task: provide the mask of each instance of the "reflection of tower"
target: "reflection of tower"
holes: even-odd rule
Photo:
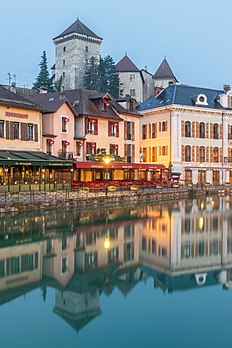
[[[99,303],[99,290],[94,290],[83,293],[84,294],[68,291],[63,291],[57,290],[56,293],[55,306],[53,311],[60,316],[71,326],[77,331],[83,328],[84,326],[98,315],[101,314],[101,311]]]

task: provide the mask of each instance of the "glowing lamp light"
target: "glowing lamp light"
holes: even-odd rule
[[[104,157],[104,161],[107,166],[110,162],[110,158],[106,157],[105,159]]]
[[[110,247],[110,239],[107,237],[105,237],[104,242],[104,248],[108,250]]]
[[[198,226],[199,230],[203,230],[204,226],[204,219],[201,215],[201,217],[199,217],[198,222]]]

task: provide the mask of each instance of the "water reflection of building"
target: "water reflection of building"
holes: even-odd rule
[[[42,216],[31,216],[24,219],[24,231],[23,222],[19,219],[20,233],[14,226],[15,217],[6,222],[11,229],[2,230],[0,245],[0,303],[4,303],[39,286],[44,288],[44,299],[46,286],[53,287],[55,291],[54,313],[61,317],[76,330],[79,330],[101,313],[99,300],[102,293],[110,295],[115,287],[124,295],[128,295],[137,284],[149,276],[154,279],[154,287],[169,292],[222,284],[223,289],[229,289],[232,285],[232,227],[231,198],[223,197],[212,198],[208,196],[205,200],[199,199],[157,205],[107,211],[67,213]],[[35,225],[35,218],[40,228],[29,228]]]

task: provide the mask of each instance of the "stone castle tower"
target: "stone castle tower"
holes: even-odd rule
[[[100,60],[100,47],[102,39],[85,26],[78,18],[77,20],[58,36],[53,39],[55,46],[55,63],[52,69],[53,71],[53,82],[57,81],[62,75],[62,90],[74,89],[83,87],[84,71],[85,73],[86,64],[92,56]]]

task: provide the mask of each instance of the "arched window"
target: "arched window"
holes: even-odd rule
[[[205,138],[205,123],[204,122],[200,122],[199,128],[201,128],[199,130],[200,134],[200,138]]]
[[[147,126],[148,125],[144,124],[142,126],[142,139],[147,139]]]
[[[191,146],[187,145],[186,147],[185,145],[185,161],[187,162],[191,162]]]
[[[205,162],[205,147],[204,146],[200,146],[200,162]]]
[[[162,131],[167,131],[167,121],[163,121],[162,124]]]
[[[191,137],[191,122],[190,121],[186,121],[185,124],[185,137]]]
[[[219,139],[219,124],[215,123],[213,126],[213,138],[215,139]]]
[[[218,147],[214,147],[213,150],[213,161],[214,163],[218,163],[219,161],[219,148]]]

